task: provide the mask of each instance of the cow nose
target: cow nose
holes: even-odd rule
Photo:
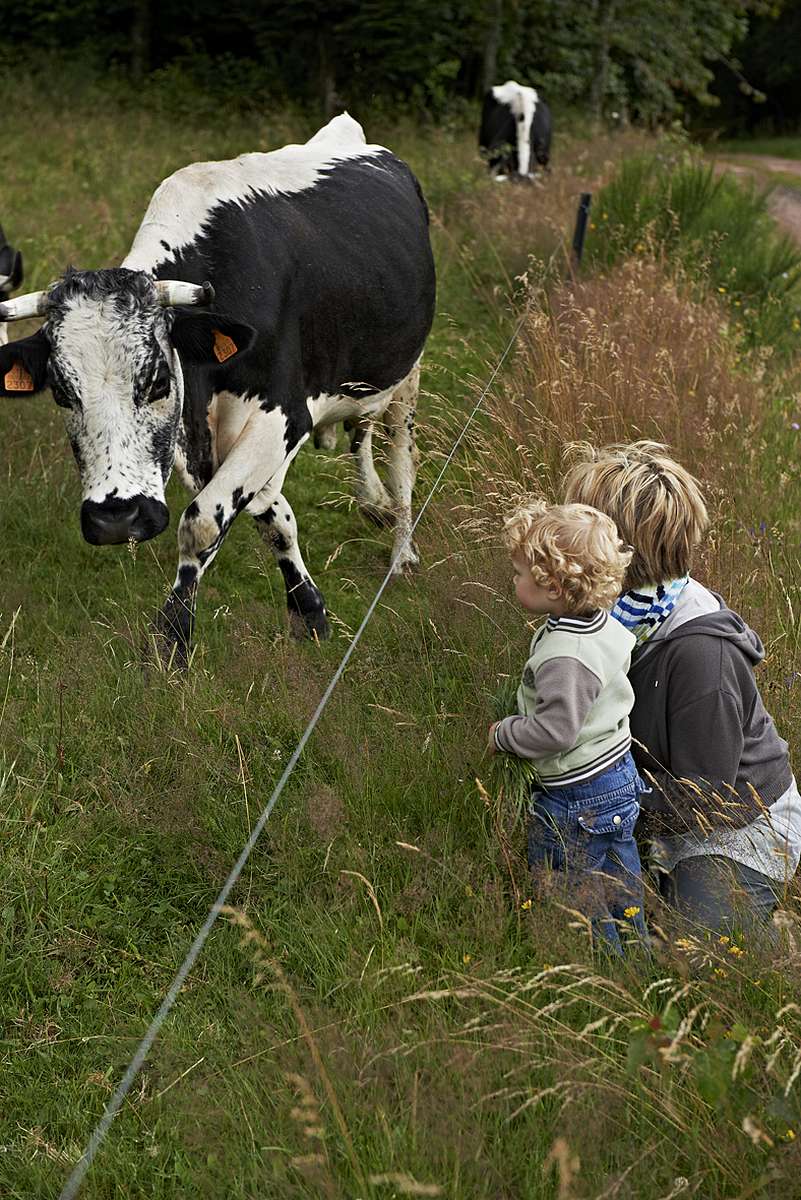
[[[81,525],[84,538],[90,543],[98,545],[119,544],[127,541],[133,536],[140,510],[138,502],[134,498],[130,501],[117,502],[112,506],[99,504],[92,501],[84,501],[81,511]]]

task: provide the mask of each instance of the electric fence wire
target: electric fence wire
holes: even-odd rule
[[[303,733],[267,803],[218,895],[121,1080],[110,1099],[84,1150],[59,1195],[59,1200],[74,1200],[93,1161],[152,1046],[164,1021],[172,1008],[219,915],[238,879],[303,751],[347,666],[393,575],[394,558],[387,572]],[[525,310],[445,460],[399,551],[409,544],[440,483],[519,335],[527,316]]]

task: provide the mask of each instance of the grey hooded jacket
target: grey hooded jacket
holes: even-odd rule
[[[717,595],[694,586],[719,608],[682,621],[677,611],[633,656],[629,676],[636,698],[630,718],[634,755],[640,770],[654,786],[653,793],[641,795],[641,808],[648,813],[655,831],[668,836],[692,830],[703,835],[713,828],[741,828],[749,824],[786,792],[792,780],[787,743],[779,736],[758,689],[753,669],[764,659],[764,648],[757,634]],[[682,606],[685,618],[693,610],[691,604]]]

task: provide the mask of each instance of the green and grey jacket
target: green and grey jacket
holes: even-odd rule
[[[550,617],[533,637],[530,653],[517,694],[518,713],[497,723],[494,736],[497,749],[533,761],[540,781],[547,786],[567,786],[587,781],[606,770],[630,748],[629,716],[635,697],[627,676],[635,637],[603,609],[589,617]]]

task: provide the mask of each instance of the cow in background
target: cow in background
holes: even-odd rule
[[[484,98],[479,143],[482,152],[494,177],[499,181],[508,178],[533,179],[532,162],[545,169],[549,164],[552,129],[550,109],[533,88],[521,85],[513,80],[489,89]]]
[[[21,252],[16,250],[8,243],[1,225],[0,228],[0,303],[6,301],[14,290],[19,286],[23,278],[23,265]],[[5,323],[0,322],[0,346],[7,343],[7,328]]]
[[[189,654],[198,586],[237,516],[244,511],[252,516],[283,573],[292,627],[315,638],[329,633],[325,604],[302,559],[295,516],[282,490],[290,464],[313,430],[348,421],[358,474],[357,499],[368,516],[396,525],[391,569],[397,574],[418,561],[410,540],[412,491],[417,465],[414,424],[421,356],[434,316],[435,276],[425,199],[410,168],[383,146],[367,144],[360,124],[342,113],[304,144],[221,162],[196,163],[169,176],[157,189],[121,268],[68,272],[49,289],[0,304],[0,321],[44,316],[39,332],[0,348],[0,395],[26,397],[48,386],[63,413],[82,483],[81,527],[85,540],[97,545],[149,540],[162,532],[170,519],[163,492],[174,466],[194,497],[179,520],[176,582],[156,622],[165,657],[184,664]],[[382,419],[388,431],[387,488],[374,469],[371,446],[373,419]]]

